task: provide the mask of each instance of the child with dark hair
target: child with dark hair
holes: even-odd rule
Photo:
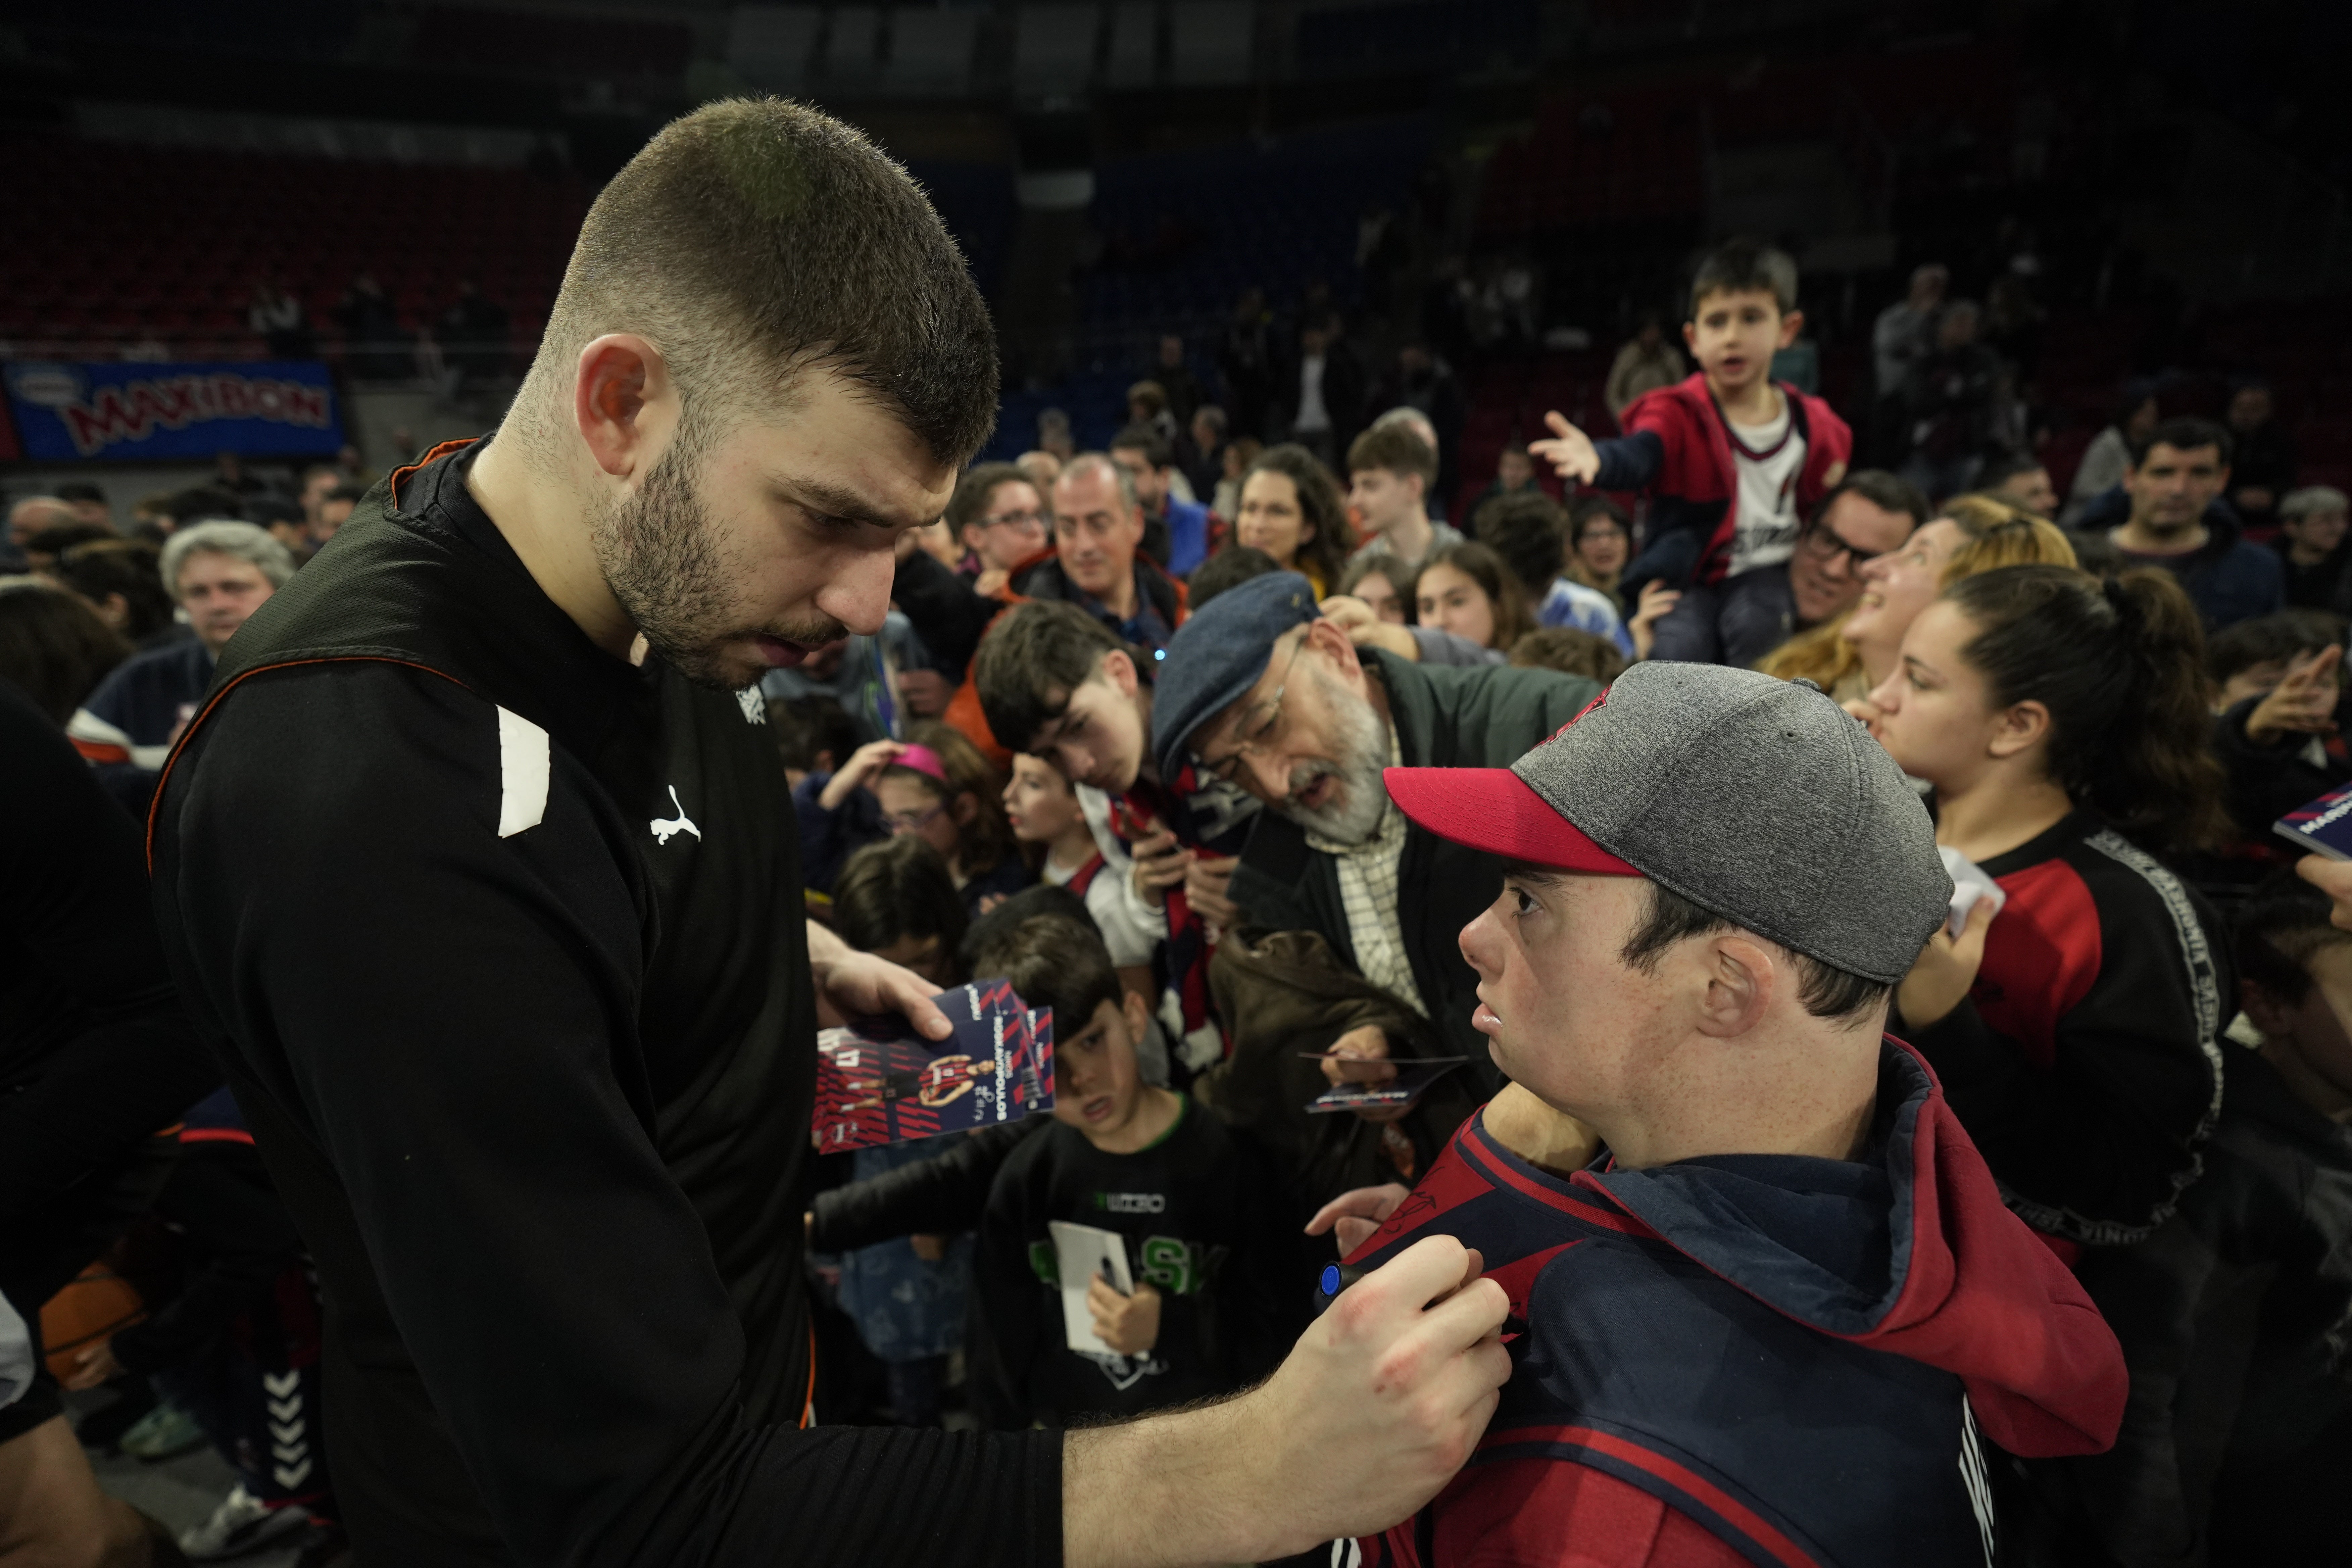
[[[982,973],[1008,979],[1027,1005],[1054,1010],[1056,1100],[1050,1128],[1020,1142],[994,1177],[974,1263],[977,1311],[971,1342],[972,1396],[984,1424],[1002,1430],[1122,1416],[1237,1391],[1273,1367],[1289,1339],[1282,1308],[1296,1252],[1276,1232],[1288,1205],[1272,1198],[1268,1173],[1253,1149],[1183,1094],[1144,1082],[1135,1051],[1148,1023],[1142,999],[1124,989],[1099,938],[1075,921],[1047,915],[1024,921],[1002,944],[978,955]],[[1059,1219],[1114,1232],[1123,1237],[1133,1290],[1124,1295],[1098,1276],[1087,1289],[1091,1328],[1108,1351],[1086,1353],[1069,1349],[1051,1223]]]
[[[2320,610],[2290,610],[2234,625],[2211,637],[2206,670],[2216,689],[2213,749],[2228,774],[2226,804],[2233,828],[2260,864],[2276,864],[2286,858],[2286,847],[2272,834],[2272,825],[2288,811],[2352,778],[2352,766],[2338,738],[2337,712],[2343,698],[2344,623]]]
[[[843,1254],[837,1290],[841,1307],[855,1323],[861,1342],[887,1368],[892,1416],[901,1426],[937,1426],[950,1353],[963,1340],[971,1279],[972,1237],[917,1235],[880,1242]],[[968,923],[944,861],[928,842],[908,834],[867,846],[851,855],[835,889],[834,929],[850,947],[899,963],[944,989],[962,979],[958,954]],[[945,1137],[856,1150],[851,1158],[854,1176],[861,1181],[948,1153],[960,1141]]]
[[[1962,578],[1911,622],[1895,673],[1872,693],[1875,732],[1903,771],[1934,787],[1938,845],[2000,885],[2007,902],[1978,901],[1958,937],[1938,931],[1897,992],[1900,1029],[1938,1071],[1951,1103],[2022,1218],[2072,1248],[2140,1242],[2167,1219],[2193,1179],[2221,1099],[2219,1037],[2232,988],[2225,938],[2212,909],[2153,854],[2210,845],[2221,825],[2221,771],[2208,752],[2201,637],[2194,609],[2168,574],[2140,570],[2106,583],[2072,568],[2020,564]]]
[[[2144,1245],[2086,1255],[2078,1270],[2117,1334],[2132,1373],[2132,1391],[2122,1433],[2111,1454],[2070,1462],[2107,1559],[2122,1563],[2305,1563],[2332,1561],[2343,1547],[2336,1485],[2352,1463],[2352,1384],[2344,1377],[2342,1327],[2352,1316],[2352,934],[2331,925],[2328,897],[2284,874],[2259,889],[2234,922],[2242,1011],[2228,1031],[2221,1119],[2202,1157],[2204,1171],[2170,1219]]]
[[[845,709],[830,698],[812,697],[766,700],[766,721],[791,784],[796,791],[803,779],[813,773],[832,773],[844,764],[857,747],[856,726]]]
[[[1852,431],[1827,402],[1770,377],[1772,354],[1794,342],[1802,327],[1794,262],[1781,250],[1737,238],[1706,256],[1696,272],[1684,336],[1700,369],[1682,383],[1645,394],[1623,409],[1621,437],[1596,442],[1557,412],[1546,416],[1554,437],[1531,446],[1565,478],[1605,490],[1643,492],[1650,498],[1650,542],[1625,572],[1619,596],[1632,603],[1644,583],[1661,580],[1684,596],[1658,623],[1654,658],[1749,665],[1782,639],[1787,567],[1807,515],[1844,475],[1852,451]]]
[[[1478,542],[1497,552],[1524,587],[1536,625],[1544,627],[1571,627],[1603,637],[1629,659],[1634,653],[1634,644],[1612,597],[1570,573],[1566,546],[1568,512],[1540,490],[1497,498],[1482,505],[1473,521]]]
[[[1197,614],[1199,609],[1216,595],[1255,577],[1281,569],[1273,558],[1261,550],[1243,545],[1230,545],[1201,563],[1187,581],[1190,613]]]
[[[1508,650],[1508,663],[1514,667],[1547,668],[1591,679],[1606,686],[1626,668],[1626,659],[1609,640],[1570,626],[1540,628],[1524,635]]]

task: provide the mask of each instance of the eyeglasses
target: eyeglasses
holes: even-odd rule
[[[1238,782],[1240,763],[1267,743],[1279,721],[1281,706],[1291,674],[1307,638],[1302,635],[1295,644],[1289,660],[1286,663],[1283,678],[1272,694],[1245,712],[1232,729],[1236,740],[1235,751],[1212,763],[1202,759],[1212,774],[1227,784]]]
[[[1800,546],[1809,553],[1826,562],[1841,554],[1849,555],[1852,565],[1857,568],[1891,552],[1866,550],[1843,539],[1825,521],[1815,521],[1808,526],[1800,540]]]
[[[1045,514],[1037,510],[1024,510],[987,515],[982,521],[983,526],[1015,526],[1024,528],[1043,527],[1046,521]]]
[[[939,816],[946,809],[945,803],[940,803],[919,813],[886,813],[882,818],[884,825],[892,836],[919,831]]]

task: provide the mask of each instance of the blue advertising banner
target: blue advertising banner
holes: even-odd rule
[[[16,362],[6,364],[4,378],[23,458],[34,460],[108,460],[211,458],[223,450],[253,457],[335,454],[343,443],[336,398],[327,367],[315,361],[195,363]]]

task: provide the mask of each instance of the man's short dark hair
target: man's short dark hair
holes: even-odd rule
[[[1195,570],[1188,581],[1188,612],[1195,616],[1214,597],[1251,579],[1281,569],[1272,556],[1254,547],[1233,544],[1211,557]]]
[[[1155,470],[1167,468],[1173,460],[1170,444],[1155,426],[1133,422],[1121,428],[1110,440],[1108,449],[1111,451],[1132,450],[1141,453],[1147,464]]]
[[[1796,309],[1798,295],[1798,268],[1787,252],[1745,236],[1728,240],[1703,258],[1694,276],[1690,298],[1692,316],[1695,320],[1703,300],[1715,293],[1759,291],[1771,294],[1782,316]]]
[[[1649,883],[1648,909],[1621,952],[1622,962],[1645,974],[1653,974],[1665,952],[1685,939],[1743,929],[1654,881]],[[1894,986],[1834,968],[1810,956],[1782,948],[1792,959],[1800,979],[1799,994],[1809,1015],[1846,1025],[1860,1021],[1874,1008],[1884,1008]]]
[[[2259,664],[2286,660],[2346,642],[2346,627],[2343,620],[2322,610],[2291,609],[2234,624],[2214,634],[2206,644],[2206,674],[2218,685]]]
[[[1349,475],[1370,469],[1384,469],[1401,476],[1419,476],[1426,488],[1434,483],[1438,466],[1436,456],[1414,431],[1402,424],[1383,426],[1377,424],[1356,437],[1348,449],[1346,465]]]
[[[1011,462],[988,462],[975,465],[962,476],[944,512],[945,518],[960,543],[964,526],[982,521],[998,488],[1010,482],[1031,483],[1026,474]]]
[[[1087,1027],[1101,1005],[1121,1005],[1123,989],[1102,938],[1093,930],[1064,916],[1034,914],[1000,940],[974,953],[976,977],[1004,978],[1027,1006],[1053,1009],[1056,1041],[1069,1041]]]
[[[1567,518],[1563,507],[1538,489],[1500,494],[1479,505],[1472,521],[1476,539],[1496,552],[1533,600],[1539,603],[1561,571],[1564,558]]]
[[[2046,466],[2038,456],[2021,453],[2002,453],[1988,458],[1980,468],[1975,482],[1978,490],[1991,491],[2012,479],[2043,469]]]
[[[246,516],[244,520],[266,528],[282,523],[300,525],[306,521],[301,507],[290,498],[274,494],[248,498],[245,507]]]
[[[969,922],[965,906],[944,858],[921,837],[909,832],[868,844],[850,855],[834,886],[833,925],[844,942],[861,952],[876,952],[905,939],[938,938],[941,952],[956,953]]]
[[[1099,621],[1074,605],[1058,601],[1038,601],[1019,605],[1001,617],[981,639],[971,672],[988,725],[999,742],[1015,751],[1027,750],[1039,732],[1062,717],[1071,694],[1098,671],[1106,654],[1133,651]],[[1146,669],[1143,661],[1137,660],[1139,676]]]
[[[93,502],[102,505],[108,504],[106,495],[102,488],[94,482],[68,480],[56,485],[49,492],[58,499],[70,502]]]
[[[2180,416],[2162,420],[2155,426],[2144,440],[2135,443],[2130,449],[2131,463],[2135,470],[2145,463],[2150,451],[2158,445],[2166,445],[2185,455],[2210,446],[2217,448],[2220,466],[2226,468],[2231,463],[2235,445],[2230,432],[2220,423],[2196,416]]]
[[[996,421],[999,370],[992,326],[961,252],[914,180],[859,131],[804,105],[767,98],[716,100],[668,123],[603,187],[583,222],[530,375],[534,383],[568,383],[581,347],[605,331],[638,331],[661,346],[691,420],[789,400],[800,372],[831,369],[904,425],[937,461],[960,468],[985,443]],[[531,389],[541,405],[571,404],[553,384]]]
[[[1867,468],[1852,471],[1822,498],[1812,515],[1815,521],[1826,518],[1834,503],[1848,493],[1857,495],[1884,510],[1909,515],[1915,531],[1936,515],[1930,501],[1921,490],[1899,476],[1885,470]]]

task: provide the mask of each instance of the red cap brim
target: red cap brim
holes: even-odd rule
[[[1508,769],[1417,768],[1385,768],[1382,779],[1393,802],[1412,821],[1448,840],[1524,863],[1594,874],[1640,877],[1643,872],[1594,843]]]

